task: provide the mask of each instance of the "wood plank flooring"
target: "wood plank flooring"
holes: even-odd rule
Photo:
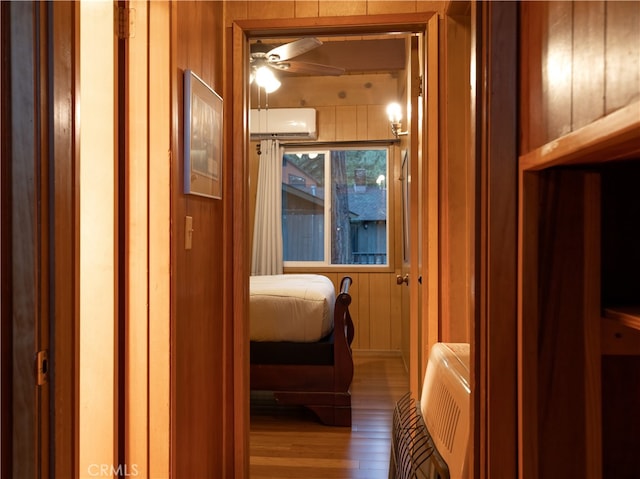
[[[388,479],[388,472],[393,409],[396,403],[408,390],[408,376],[400,355],[364,353],[354,352],[354,379],[352,383],[352,428],[323,426],[313,414],[302,408],[276,406],[269,395],[252,393],[251,410],[250,457],[250,479],[286,478],[297,479]]]

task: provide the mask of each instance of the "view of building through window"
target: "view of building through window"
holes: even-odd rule
[[[335,148],[330,150],[286,150],[283,158],[282,187],[282,210],[284,261],[288,263],[315,263],[339,265],[349,264],[368,265],[388,265],[388,237],[387,220],[388,202],[387,189],[388,167],[388,150],[384,148],[356,149],[348,148]]]

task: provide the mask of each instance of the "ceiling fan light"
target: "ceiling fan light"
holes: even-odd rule
[[[276,90],[281,86],[281,82],[277,79],[269,67],[263,66],[256,70],[255,74],[255,78],[256,82],[260,87],[264,88],[267,93],[271,93]]]
[[[281,82],[274,77],[267,83],[267,84],[262,87],[265,89],[266,93],[271,93],[275,91],[281,86]]]

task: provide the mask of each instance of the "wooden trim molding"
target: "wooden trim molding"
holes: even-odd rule
[[[307,35],[315,34],[327,36],[331,35],[388,33],[393,26],[398,32],[425,31],[425,25],[436,12],[425,12],[427,13],[395,14],[354,16],[320,17],[262,20],[239,20],[235,22],[248,37],[257,38],[278,35],[286,36],[291,35],[299,35],[303,33]]]
[[[539,170],[554,166],[576,164],[587,164],[633,157],[640,155],[640,100],[618,110],[591,123],[529,152],[520,157],[520,168],[528,171]],[[606,151],[606,159],[602,156]]]
[[[473,7],[477,9],[476,30],[476,57],[479,70],[476,75],[476,110],[474,122],[479,181],[477,186],[478,224],[478,311],[474,327],[473,371],[474,431],[474,444],[475,450],[474,475],[475,479],[517,476],[517,332],[516,324],[517,308],[517,157],[517,21],[518,5],[513,2],[481,2]]]

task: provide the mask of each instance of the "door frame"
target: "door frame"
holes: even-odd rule
[[[246,398],[241,411],[234,417],[234,429],[242,439],[236,439],[237,455],[244,464],[236,464],[236,475],[241,477],[243,468],[248,472],[249,405],[248,350],[249,345],[248,312],[248,227],[248,139],[249,71],[247,57],[249,39],[283,36],[322,35],[383,34],[393,32],[419,32],[427,39],[429,20],[437,22],[438,18],[437,12],[422,13],[331,17],[253,20],[236,20],[232,26],[231,57],[232,70],[231,74],[232,104],[230,115],[232,153],[234,160],[232,175],[235,209],[233,236],[243,240],[233,242],[233,257],[234,271],[232,280],[235,304],[233,342],[239,353],[236,357],[242,359],[238,361],[233,380],[236,397]],[[419,367],[419,356],[415,350],[410,361],[415,372]],[[422,98],[424,111],[427,113],[424,94]],[[438,318],[433,318],[437,330]],[[421,148],[425,148],[423,141]]]

